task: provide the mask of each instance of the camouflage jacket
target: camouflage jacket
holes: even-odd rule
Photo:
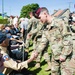
[[[29,21],[27,31],[28,29],[28,34],[31,30],[32,32],[35,28],[36,30],[37,24],[39,20],[34,17],[32,17]]]
[[[71,54],[72,50],[72,43],[71,34],[67,29],[67,24],[65,24],[64,20],[60,19],[53,19],[53,22],[52,23],[48,25],[48,30],[43,32],[43,33],[50,42],[50,45],[52,52],[53,55],[55,60],[59,60],[60,55],[64,58],[65,58],[69,55]]]

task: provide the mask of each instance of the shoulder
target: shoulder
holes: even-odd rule
[[[59,23],[60,22],[64,22],[68,23],[68,18],[64,16],[64,17],[55,18],[55,21]]]
[[[62,17],[58,18],[55,18],[54,21],[54,25],[59,26],[69,25],[68,24],[68,19],[65,17],[62,18]]]

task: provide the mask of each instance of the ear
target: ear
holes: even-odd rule
[[[44,13],[44,14],[47,18],[47,13],[45,12]]]

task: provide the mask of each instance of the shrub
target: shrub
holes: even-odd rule
[[[0,24],[8,24],[8,19],[0,19]]]

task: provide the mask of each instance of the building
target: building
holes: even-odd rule
[[[54,10],[54,13],[51,15],[57,18],[64,17],[65,17],[69,18],[70,10],[68,9],[63,9],[65,10],[58,9],[60,10]]]

